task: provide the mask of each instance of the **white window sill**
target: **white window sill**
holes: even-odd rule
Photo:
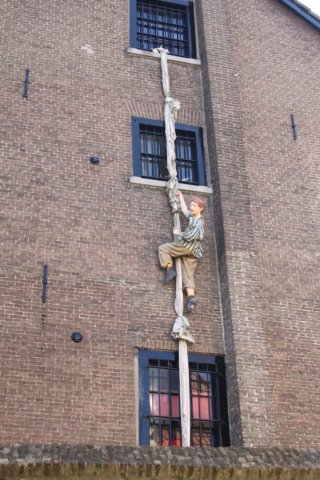
[[[172,55],[167,55],[168,61],[180,63],[187,64],[194,66],[201,66],[201,61],[196,59],[188,58],[181,57]],[[149,51],[128,47],[126,51],[130,54],[141,56],[147,58],[159,59],[160,58],[160,54]]]
[[[164,188],[167,186],[167,182],[165,181],[156,180],[143,178],[135,176],[131,176],[129,179],[129,183],[136,185],[151,187],[160,188]],[[188,185],[186,184],[178,183],[178,188],[183,191],[211,195],[213,192],[211,187],[203,186]]]

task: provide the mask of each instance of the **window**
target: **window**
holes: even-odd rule
[[[169,178],[166,166],[166,142],[164,122],[141,118],[133,117],[132,122],[133,154],[133,167],[134,175],[140,177],[167,181]],[[206,185],[202,136],[202,129],[199,127],[176,124],[176,132],[177,138],[175,142],[177,172],[179,182],[194,185]]]
[[[181,431],[179,393],[178,353],[141,350],[139,354],[140,426],[140,444],[158,446],[163,445],[181,446]],[[225,386],[224,363],[224,357],[195,355],[189,355],[191,415],[191,445],[202,447],[216,447],[229,445],[229,437],[227,415]]]
[[[173,1],[163,0],[131,0],[131,46],[141,49],[150,51],[161,46],[169,50],[171,55],[184,57],[195,58],[194,26],[193,11],[193,3],[187,0],[177,0]]]

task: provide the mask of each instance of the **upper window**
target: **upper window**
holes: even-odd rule
[[[169,177],[166,165],[167,161],[166,142],[164,122],[141,118],[133,117],[132,122],[133,148],[133,165],[134,175],[146,178],[167,181]],[[180,183],[184,183],[192,185],[206,185],[202,136],[202,131],[200,127],[186,125],[176,124],[176,135],[175,148],[178,179]]]
[[[131,0],[131,46],[141,49],[150,51],[161,46],[169,50],[169,54],[177,56],[195,58],[194,26],[193,11],[193,3],[187,0],[177,0],[173,1],[163,0]]]
[[[181,446],[181,430],[179,388],[178,354],[171,352],[160,352],[141,350],[139,354],[140,423],[140,445],[162,446],[169,445]],[[223,357],[195,355],[190,354],[189,359],[191,415],[191,445],[201,447],[216,447],[229,445],[229,437],[227,415]]]

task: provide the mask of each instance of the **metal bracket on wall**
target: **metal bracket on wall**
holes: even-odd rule
[[[27,99],[28,99],[29,93],[29,86],[30,82],[29,78],[30,74],[30,70],[28,67],[25,72],[24,88],[23,97]]]
[[[42,299],[43,303],[46,303],[47,291],[47,279],[48,265],[45,264],[44,266],[43,273],[43,281],[42,279],[43,286]]]
[[[297,126],[295,121],[295,117],[294,114],[291,114],[291,126],[293,134],[294,141],[295,140],[297,140]]]

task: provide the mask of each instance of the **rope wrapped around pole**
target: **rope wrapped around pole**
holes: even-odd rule
[[[189,321],[183,314],[183,299],[181,259],[177,257],[175,261],[176,273],[176,287],[175,310],[177,317],[174,323],[172,333],[173,338],[179,342],[179,368],[180,400],[181,428],[182,446],[186,447],[190,446],[190,395],[189,374],[188,353],[188,342],[195,343],[189,331]],[[180,208],[180,203],[177,196],[178,184],[175,150],[175,141],[176,137],[175,124],[180,106],[180,102],[170,97],[170,88],[167,55],[169,51],[161,47],[152,51],[160,54],[162,74],[162,82],[165,99],[165,106],[164,110],[166,141],[167,149],[167,167],[170,177],[167,186],[167,192],[173,215],[173,225],[175,230],[181,232],[181,227],[179,214]]]

